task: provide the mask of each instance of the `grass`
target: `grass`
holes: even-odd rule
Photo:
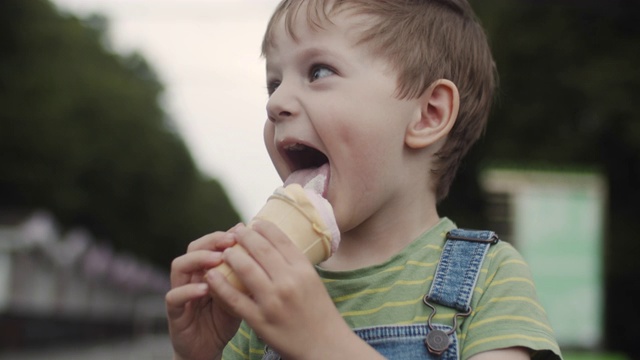
[[[563,354],[564,360],[629,360],[629,358],[623,354],[603,353],[576,352],[567,352]]]

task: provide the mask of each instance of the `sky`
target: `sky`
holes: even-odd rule
[[[104,14],[109,21],[109,37],[113,47],[118,53],[126,54],[135,51],[141,53],[155,70],[166,89],[161,100],[164,108],[187,144],[198,166],[203,173],[220,181],[244,221],[248,220],[258,211],[275,188],[281,184],[264,147],[262,131],[266,116],[267,93],[265,83],[264,61],[260,56],[260,47],[264,30],[271,14],[279,0],[51,0],[61,11],[83,17],[93,13]]]

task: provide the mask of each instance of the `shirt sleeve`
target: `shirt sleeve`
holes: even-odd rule
[[[481,352],[512,347],[524,347],[532,350],[532,359],[561,359],[560,351],[545,311],[538,300],[534,282],[528,265],[517,251],[507,242],[500,242],[491,247],[485,259],[474,293],[472,304],[473,314],[462,324],[461,339],[462,360]]]

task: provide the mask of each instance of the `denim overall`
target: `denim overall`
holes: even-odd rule
[[[459,359],[460,352],[456,333],[458,318],[469,316],[472,310],[470,306],[474,288],[485,256],[490,245],[494,244],[499,241],[497,235],[491,231],[455,229],[447,233],[447,240],[444,246],[429,293],[424,298],[424,304],[433,310],[426,324],[399,325],[389,325],[355,329],[355,333],[381,354],[389,359],[431,359],[454,360]],[[457,310],[452,325],[434,324],[432,319],[436,312],[435,303]],[[281,359],[279,355],[267,347],[263,360]]]

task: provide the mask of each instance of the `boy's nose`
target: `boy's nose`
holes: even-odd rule
[[[297,114],[298,103],[295,95],[291,88],[284,87],[282,83],[271,95],[267,103],[267,109],[268,119],[273,122],[281,121],[294,116]]]

